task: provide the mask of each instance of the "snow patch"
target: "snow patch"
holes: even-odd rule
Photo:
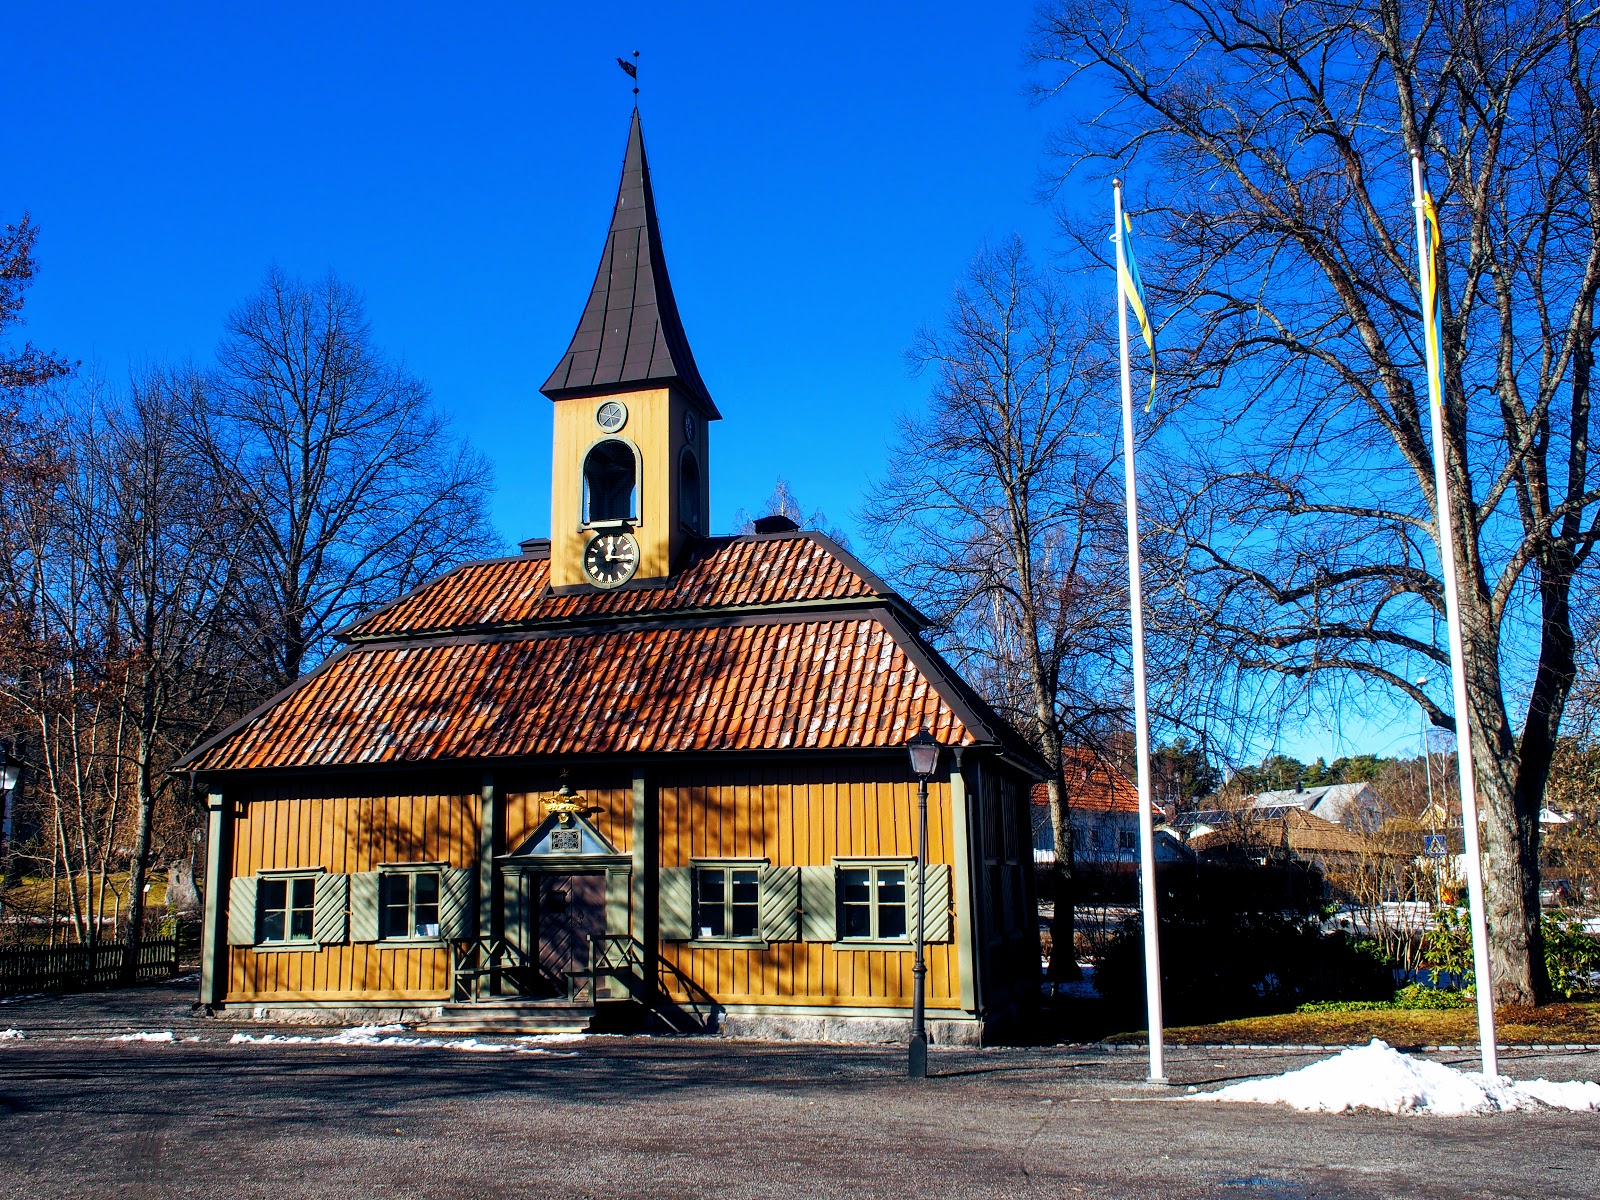
[[[1398,1052],[1376,1038],[1368,1046],[1350,1048],[1333,1057],[1281,1075],[1243,1082],[1189,1098],[1198,1101],[1281,1103],[1302,1111],[1342,1113],[1364,1108],[1393,1113],[1423,1113],[1452,1116],[1555,1107],[1575,1111],[1600,1111],[1600,1084],[1588,1082],[1515,1081],[1505,1076],[1487,1077]]]
[[[106,1040],[113,1042],[132,1043],[171,1043],[175,1041],[174,1033],[169,1030],[158,1032],[137,1032],[112,1036]]]
[[[15,1028],[7,1028],[0,1031],[0,1041],[23,1040],[25,1036],[22,1030]]]
[[[326,1036],[235,1033],[229,1041],[234,1045],[306,1045],[417,1048],[435,1048],[477,1053],[518,1053],[539,1054],[548,1052],[536,1047],[481,1041],[472,1037],[453,1039],[402,1036],[405,1026],[401,1024],[361,1026],[342,1030]],[[549,1035],[553,1038],[567,1038],[575,1035]]]
[[[516,1042],[524,1044],[556,1044],[586,1041],[590,1035],[586,1033],[549,1033],[551,1034],[522,1035],[515,1038]]]

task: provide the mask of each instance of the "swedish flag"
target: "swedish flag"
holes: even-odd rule
[[[1424,190],[1422,198],[1424,233],[1420,284],[1426,346],[1426,361],[1430,402],[1435,405],[1442,404],[1443,387],[1442,372],[1442,298],[1438,287],[1437,258],[1441,243],[1441,235],[1436,211],[1430,193]]]
[[[1150,394],[1145,411],[1149,412],[1153,403],[1156,378],[1156,352],[1153,326],[1150,321],[1140,274],[1131,241],[1131,221],[1124,212],[1122,220],[1123,228],[1118,231],[1121,242],[1120,286],[1136,317],[1151,357],[1151,371]]]

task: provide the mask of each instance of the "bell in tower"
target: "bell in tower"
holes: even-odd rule
[[[638,109],[634,110],[613,218],[588,302],[567,352],[540,390],[555,403],[552,485],[551,582],[553,589],[617,587],[635,580],[665,579],[686,540],[705,533],[709,513],[708,424],[721,418],[695,365],[673,296],[665,264]]]

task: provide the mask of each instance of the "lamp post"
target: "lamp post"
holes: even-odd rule
[[[927,1076],[927,1041],[925,1025],[925,894],[928,781],[937,768],[941,746],[925,727],[907,742],[912,773],[918,778],[919,826],[917,849],[916,886],[917,915],[915,937],[913,1018],[909,1052],[909,1077],[919,1079]]]

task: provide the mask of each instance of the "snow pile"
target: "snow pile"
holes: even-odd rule
[[[132,1043],[173,1043],[175,1039],[173,1032],[169,1030],[158,1032],[136,1032],[113,1036],[106,1040],[113,1042]]]
[[[15,1028],[7,1028],[0,1031],[0,1041],[18,1040],[22,1040],[25,1036],[22,1030]]]
[[[1302,1111],[1343,1113],[1362,1107],[1393,1113],[1427,1113],[1437,1115],[1470,1115],[1546,1107],[1582,1111],[1600,1111],[1600,1085],[1592,1082],[1552,1082],[1543,1079],[1519,1083],[1504,1076],[1488,1077],[1402,1054],[1376,1038],[1368,1046],[1351,1048],[1333,1057],[1281,1075],[1239,1083],[1191,1098],[1204,1101],[1282,1103]]]
[[[531,1044],[552,1044],[578,1042],[587,1040],[591,1035],[585,1033],[547,1033],[549,1034],[522,1035],[515,1038],[518,1043]]]
[[[481,1041],[472,1037],[453,1039],[401,1036],[406,1026],[399,1024],[358,1026],[325,1036],[235,1033],[230,1039],[230,1045],[305,1045],[449,1049],[466,1052],[489,1053],[511,1052],[537,1054],[548,1052],[535,1046],[524,1046]]]

